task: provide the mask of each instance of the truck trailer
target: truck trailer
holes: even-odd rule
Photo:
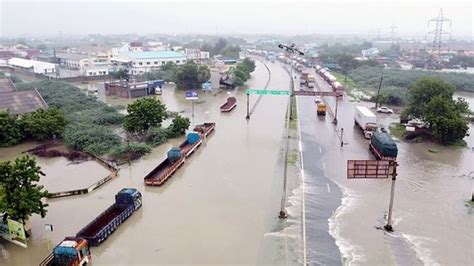
[[[115,203],[112,205],[98,216],[91,222],[79,231],[76,236],[87,240],[91,246],[97,246],[107,239],[107,237],[113,233],[123,222],[142,206],[142,195],[136,188],[124,188],[115,195]]]
[[[370,139],[377,128],[376,119],[376,117],[374,113],[370,111],[367,107],[363,106],[356,106],[355,109],[355,114],[354,116],[355,124],[359,126],[362,130],[366,139]]]
[[[369,146],[369,150],[373,153],[377,160],[383,160],[396,161],[398,152],[397,146],[395,142],[387,133],[383,132],[374,132],[371,139]]]
[[[54,248],[52,253],[44,260],[38,265],[43,266],[80,266],[89,264],[91,259],[91,255],[89,247],[88,241],[82,238],[76,237],[66,237],[63,241]]]

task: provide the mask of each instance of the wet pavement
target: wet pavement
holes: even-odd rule
[[[374,265],[415,264],[442,265],[446,264],[469,265],[473,259],[473,219],[471,209],[465,205],[470,196],[472,188],[474,153],[469,149],[474,146],[473,129],[470,129],[471,135],[466,138],[468,148],[454,148],[442,147],[433,143],[398,143],[399,153],[398,160],[399,164],[394,203],[394,233],[389,234],[375,228],[385,224],[384,216],[388,210],[391,180],[346,180],[346,161],[350,159],[374,159],[368,148],[368,140],[363,138],[361,130],[353,124],[354,105],[374,105],[370,103],[354,103],[347,101],[339,102],[338,121],[337,127],[331,124],[331,114],[324,119],[316,117],[314,102],[309,99],[298,99],[301,120],[303,151],[310,150],[313,155],[310,160],[305,158],[305,174],[316,168],[314,179],[323,179],[326,175],[341,188],[343,196],[341,204],[329,221],[330,233],[335,239],[345,263],[353,265]],[[306,217],[330,211],[335,206],[323,196],[334,191],[329,182],[326,191],[321,181],[314,186],[317,191],[314,204],[306,204]],[[378,124],[387,127],[390,122],[397,121],[397,116],[378,114]],[[317,75],[317,85],[323,90],[329,91],[330,87]],[[340,147],[340,128],[344,128],[344,148]],[[329,103],[334,113],[335,101],[328,97]],[[312,132],[307,135],[305,140],[304,128],[312,128]],[[331,252],[324,254],[315,253],[317,258],[323,258]],[[313,143],[321,144],[321,155],[317,156],[319,147]],[[308,125],[304,125],[303,116],[305,112]],[[306,174],[306,180],[313,179]],[[317,252],[325,249],[315,248]],[[438,151],[433,153],[430,149]]]

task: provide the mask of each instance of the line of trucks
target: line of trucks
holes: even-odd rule
[[[385,132],[378,131],[377,121],[376,116],[370,109],[364,106],[356,106],[355,109],[354,120],[356,125],[361,129],[363,133],[365,138],[370,139],[369,149],[373,154],[377,160],[389,160],[396,161],[398,153],[398,149],[396,144],[390,136],[390,135]]]
[[[113,204],[78,232],[75,237],[67,237],[54,248],[52,253],[44,260],[40,264],[40,266],[70,266],[85,265],[89,263],[91,259],[90,246],[98,246],[110,236],[119,226],[142,206],[142,195],[136,188],[123,188],[115,196],[115,203]]]
[[[142,206],[142,195],[137,189],[131,188],[124,188],[115,195],[115,203],[100,214],[93,220],[79,231],[74,237],[67,237],[56,246],[51,254],[39,264],[42,266],[76,266],[89,264],[91,260],[90,246],[98,246],[103,242],[127,219]],[[144,179],[146,185],[161,185],[185,162],[185,158],[189,157],[202,142],[202,140],[215,129],[215,123],[204,123],[194,127],[194,132],[190,132],[186,137],[186,140],[178,147],[172,148],[167,154],[167,158],[152,170]]]
[[[335,92],[336,92],[336,96],[339,97],[344,95],[345,88],[343,87],[341,83],[337,81],[337,78],[332,75],[326,68],[322,68],[321,66],[317,65],[315,67],[317,73],[332,87],[334,93]]]

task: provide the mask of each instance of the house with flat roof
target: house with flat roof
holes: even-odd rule
[[[121,54],[116,58],[111,61],[120,64],[126,64],[129,70],[129,74],[138,75],[157,70],[168,62],[172,62],[179,65],[186,63],[187,59],[186,55],[182,53],[171,51],[145,51],[143,52],[131,52]]]
[[[82,54],[67,53],[65,54],[57,54],[55,57],[59,59],[60,65],[69,69],[79,70],[83,70],[88,67],[92,66],[96,63],[98,62],[97,58],[93,56]]]
[[[42,74],[55,73],[56,71],[56,66],[55,64],[46,62],[31,60],[20,58],[15,58],[8,59],[7,64],[10,66],[16,68],[25,69],[30,71],[34,73]]]

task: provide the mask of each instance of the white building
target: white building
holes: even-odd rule
[[[108,75],[109,73],[109,66],[105,65],[103,66],[99,66],[89,67],[84,69],[84,76],[99,76]]]
[[[147,51],[145,52],[130,52],[121,54],[115,59],[111,61],[119,64],[127,64],[129,69],[129,73],[133,75],[137,75],[149,72],[158,70],[162,66],[168,62],[172,62],[179,65],[186,63],[187,59],[185,54],[171,51]]]
[[[56,66],[55,64],[46,62],[31,60],[20,58],[12,58],[8,60],[7,64],[13,67],[17,68],[26,69],[33,72],[34,73],[42,74],[55,73],[56,71]]]
[[[363,57],[366,58],[371,58],[376,56],[379,55],[380,52],[378,48],[368,48],[370,49],[362,50],[361,52]]]
[[[55,56],[60,59],[60,65],[65,67],[71,69],[83,70],[89,67],[93,66],[98,63],[98,59],[95,57],[89,55],[79,54],[67,53],[69,54],[59,54]]]
[[[193,61],[199,64],[203,64],[208,62],[210,58],[210,53],[205,51],[201,51],[198,49],[185,49],[185,53],[187,58],[187,60]]]

